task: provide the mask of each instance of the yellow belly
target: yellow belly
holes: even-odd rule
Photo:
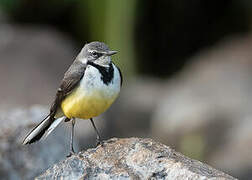
[[[76,89],[63,100],[61,104],[61,108],[65,116],[69,118],[76,118],[87,119],[98,116],[99,115],[107,110],[111,105],[114,101],[118,95],[118,93],[112,96],[107,97],[102,91],[98,91],[92,92],[92,94],[87,95],[80,90],[81,89]]]

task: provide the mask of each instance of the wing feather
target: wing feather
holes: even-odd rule
[[[50,111],[50,116],[55,116],[56,113],[61,103],[68,94],[72,92],[73,89],[77,86],[84,75],[86,68],[87,64],[83,64],[82,62],[75,60],[71,66],[69,68],[65,74],[63,79],[61,82],[60,86],[57,91],[55,99],[51,106]]]

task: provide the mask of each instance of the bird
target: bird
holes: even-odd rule
[[[105,43],[96,41],[85,44],[73,62],[65,73],[63,78],[57,91],[54,100],[51,105],[49,113],[35,128],[30,131],[23,141],[23,145],[31,144],[39,140],[43,137],[47,137],[61,122],[66,122],[71,121],[70,152],[69,156],[75,153],[73,145],[74,129],[76,118],[81,119],[89,119],[96,133],[96,137],[97,145],[103,145],[103,142],[93,120],[93,118],[98,116],[106,111],[118,97],[123,81],[121,70],[111,61],[111,56],[117,53],[117,51],[112,51]]]

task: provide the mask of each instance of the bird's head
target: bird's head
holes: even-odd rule
[[[111,62],[111,56],[117,53],[117,51],[111,51],[105,43],[101,42],[92,42],[85,45],[78,56],[77,59],[83,63],[85,63],[92,62],[102,66],[106,66],[110,64]]]

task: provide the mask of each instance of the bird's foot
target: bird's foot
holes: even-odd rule
[[[100,139],[102,138],[96,138],[96,143],[97,141],[96,146],[97,146],[101,145],[103,148],[104,145],[104,141]]]
[[[68,155],[67,156],[67,157],[71,157],[72,155],[77,154],[73,151],[74,150],[70,151]]]

